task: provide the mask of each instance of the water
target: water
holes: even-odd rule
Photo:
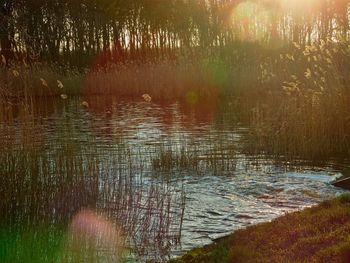
[[[34,132],[29,133],[31,145],[46,151],[49,156],[47,162],[52,164],[51,171],[55,166],[53,160],[64,147],[81,157],[83,163],[88,163],[98,156],[99,162],[94,171],[90,171],[94,166],[82,168],[85,174],[92,172],[73,187],[69,186],[69,194],[65,191],[50,196],[45,190],[40,192],[43,202],[49,199],[44,209],[33,209],[32,202],[28,200],[20,205],[10,206],[1,219],[8,225],[11,221],[4,217],[15,214],[18,223],[28,221],[29,215],[37,220],[50,214],[51,224],[56,224],[65,218],[70,220],[81,208],[93,205],[121,224],[131,242],[131,246],[137,246],[138,261],[153,258],[160,260],[180,255],[192,248],[208,244],[217,238],[250,225],[271,220],[285,213],[311,206],[340,194],[342,190],[331,186],[329,182],[338,176],[343,164],[339,161],[326,161],[321,164],[312,164],[301,161],[293,163],[277,162],[267,156],[245,154],[244,147],[249,127],[244,120],[244,114],[231,105],[186,105],[179,103],[156,104],[139,101],[122,101],[110,98],[97,97],[88,99],[89,108],[81,106],[81,99],[55,102],[45,102],[36,108]],[[25,131],[24,123],[15,116],[15,121],[10,124],[2,121],[3,130]],[[55,181],[47,184],[54,189],[66,184],[65,180]],[[2,141],[13,140],[17,135],[3,133]],[[20,209],[23,213],[11,213],[10,209]],[[141,249],[141,244],[150,244]],[[13,198],[19,197],[12,191]],[[82,196],[84,201],[76,201]],[[164,223],[164,218],[169,218],[168,222]]]

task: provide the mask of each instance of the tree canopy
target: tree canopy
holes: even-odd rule
[[[349,38],[349,0],[311,0],[307,1],[293,0],[188,0],[94,0],[2,0],[0,6],[0,38],[1,54],[9,60],[15,53],[32,59],[38,57],[47,62],[86,63],[97,54],[103,53],[112,61],[122,61],[127,58],[154,56],[171,56],[175,51],[183,52],[195,49],[206,51],[212,48],[229,46],[239,42],[258,42],[268,46],[282,43],[295,42],[301,45],[338,35],[344,38]]]

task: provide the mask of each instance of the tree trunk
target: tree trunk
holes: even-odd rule
[[[9,22],[9,18],[11,17],[12,11],[12,6],[11,2],[6,4],[6,3],[1,6],[0,7],[0,46],[1,50],[0,54],[5,57],[5,58],[7,62],[13,59],[13,55],[11,41],[10,27]]]

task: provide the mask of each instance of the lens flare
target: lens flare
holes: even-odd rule
[[[245,42],[259,42],[260,44],[270,48],[277,48],[281,46],[281,41],[278,36],[278,14],[277,10],[281,7],[278,5],[271,5],[268,1],[264,1],[256,3],[251,1],[245,1],[233,7],[231,12],[230,19],[232,26],[235,30],[237,38]]]
[[[121,262],[123,254],[123,239],[121,230],[113,223],[92,211],[90,210],[82,210],[74,216],[70,225],[65,244],[62,262],[103,262],[110,263]]]

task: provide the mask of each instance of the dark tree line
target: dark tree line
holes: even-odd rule
[[[118,62],[131,58],[167,56],[199,50],[205,52],[213,48],[230,46],[240,41],[261,42],[268,45],[293,41],[301,45],[338,35],[345,39],[349,38],[349,0],[317,0],[313,1],[281,0],[135,0],[0,0],[0,39],[1,53],[6,59],[10,59],[16,54],[29,59],[39,59],[50,62],[85,64],[98,54],[104,54],[102,59]]]

